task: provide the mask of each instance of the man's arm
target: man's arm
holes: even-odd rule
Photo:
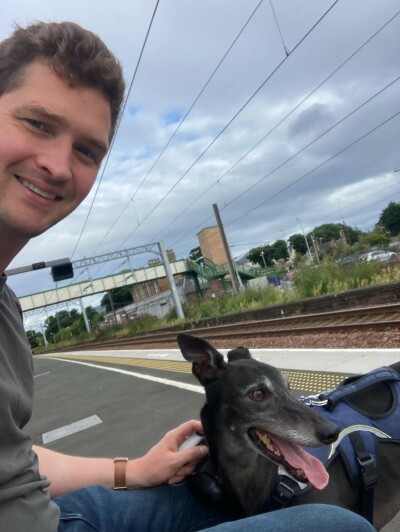
[[[164,483],[174,484],[181,481],[192,472],[198,461],[207,454],[208,450],[205,446],[200,446],[180,452],[178,452],[179,445],[194,431],[202,432],[202,427],[200,422],[192,420],[185,423],[167,433],[147,454],[140,458],[131,460],[127,464],[126,475],[128,487],[132,489],[155,486]],[[39,471],[48,478],[51,483],[49,490],[52,497],[62,495],[92,485],[99,485],[111,489],[114,485],[114,459],[78,457],[66,455],[40,447],[34,445],[34,449],[39,459]]]

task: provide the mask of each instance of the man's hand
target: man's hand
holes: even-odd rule
[[[153,447],[149,451],[146,455],[139,459],[128,462],[127,471],[127,483],[130,488],[141,487],[148,487],[158,485],[163,483],[174,484],[181,482],[187,476],[192,473],[196,465],[208,452],[208,448],[202,445],[183,451],[178,451],[179,447],[187,437],[191,435],[193,431],[202,432],[202,426],[199,421],[191,420],[170,431]]]
[[[181,452],[177,450],[185,439],[195,431],[202,432],[202,427],[200,421],[189,421],[170,431],[147,454],[141,458],[130,460],[127,464],[127,486],[131,488],[139,488],[155,486],[164,483],[175,484],[180,482],[193,471],[198,461],[208,453],[208,447],[201,445]],[[45,448],[34,446],[34,450],[38,456],[40,472],[49,478],[51,484],[48,491],[54,497],[92,485],[100,485],[111,489],[114,484],[114,463],[112,458],[94,458],[70,456],[55,452]]]

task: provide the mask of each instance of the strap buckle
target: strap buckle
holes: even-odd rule
[[[311,395],[306,397],[301,395],[300,400],[307,406],[323,406],[327,405],[328,401],[328,399],[322,399],[320,395]]]
[[[360,466],[362,474],[362,478],[363,484],[365,489],[370,489],[374,488],[377,484],[377,477],[376,462],[374,457],[370,453],[366,456],[362,457],[357,456],[357,460]]]
[[[285,481],[281,480],[273,492],[272,497],[278,504],[284,507],[287,506],[293,497],[294,493],[294,489],[288,485]]]

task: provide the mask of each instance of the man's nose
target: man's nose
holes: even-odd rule
[[[72,159],[73,153],[71,143],[64,141],[54,141],[48,143],[39,153],[36,158],[37,165],[48,174],[49,178],[59,181],[68,181],[72,176]]]

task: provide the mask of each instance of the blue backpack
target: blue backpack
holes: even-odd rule
[[[317,396],[312,396],[301,399],[308,405],[341,429],[338,439],[331,445],[320,448],[304,448],[308,452],[318,458],[327,467],[338,454],[343,459],[350,482],[354,488],[362,490],[362,505],[361,512],[372,524],[373,516],[373,491],[377,481],[378,461],[377,438],[400,442],[400,410],[399,406],[400,388],[400,374],[391,367],[381,367],[367,374],[346,379],[333,390]],[[274,492],[273,499],[276,506],[286,506],[294,496],[300,495],[309,489],[308,485],[302,484],[283,474]],[[365,411],[366,395],[359,396],[363,390],[374,396],[375,411]],[[375,400],[379,396],[380,401]]]

